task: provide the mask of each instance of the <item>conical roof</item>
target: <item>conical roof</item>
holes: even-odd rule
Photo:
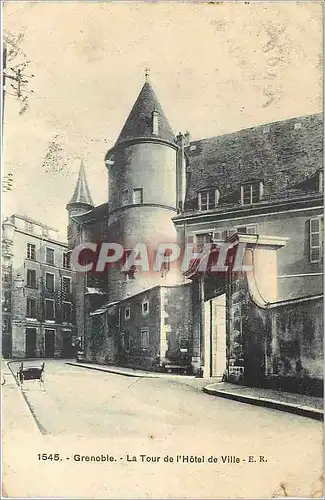
[[[86,175],[83,161],[81,161],[80,169],[76,186],[72,197],[68,204],[68,205],[77,204],[89,205],[91,207],[95,207],[91,197],[86,178]]]
[[[137,99],[130,113],[116,142],[116,145],[127,140],[146,137],[162,139],[174,143],[175,141],[175,137],[171,127],[165,115],[154,91],[150,83],[146,81],[143,86]],[[158,133],[153,134],[152,116],[154,110],[158,115]]]

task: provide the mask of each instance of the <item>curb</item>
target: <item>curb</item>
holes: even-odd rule
[[[134,372],[127,372],[121,371],[117,369],[110,369],[109,367],[97,365],[91,366],[93,365],[86,365],[79,363],[70,362],[66,362],[67,366],[68,365],[79,367],[86,369],[98,371],[106,373],[110,373],[124,376],[128,377],[141,378],[147,378],[164,379],[175,380],[184,378],[185,379],[195,379],[195,376],[187,375],[174,375],[162,373],[160,374],[154,372],[150,373],[137,373],[135,369]]]
[[[209,386],[203,387],[203,391],[207,394],[228,399],[247,404],[255,405],[290,413],[320,421],[323,421],[324,416],[323,411],[312,407],[302,406],[290,403],[281,402],[276,400],[264,398],[259,398],[251,396],[247,396],[225,391],[219,391],[215,389],[209,388]]]

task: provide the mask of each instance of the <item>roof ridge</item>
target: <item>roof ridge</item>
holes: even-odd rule
[[[196,139],[192,139],[188,147],[193,144],[198,143],[203,141],[207,141],[232,135],[237,134],[241,132],[257,129],[273,125],[280,124],[285,123],[283,122],[298,121],[304,119],[319,117],[323,116],[323,112],[308,114],[295,117],[284,118],[284,119],[271,122],[261,123],[261,124],[243,128],[235,130],[231,132],[223,133],[217,135]]]

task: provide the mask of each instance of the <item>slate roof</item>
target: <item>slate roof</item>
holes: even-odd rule
[[[146,81],[143,86],[137,99],[128,117],[116,142],[117,145],[127,140],[146,137],[162,139],[174,143],[175,141],[175,137],[171,127],[166,117],[154,91],[150,83]],[[154,110],[158,112],[158,134],[154,136],[152,128],[152,114]]]
[[[95,207],[91,197],[86,178],[86,175],[83,160],[81,163],[77,183],[73,195],[67,206],[74,204],[79,204],[88,205],[91,207]]]
[[[231,134],[194,141],[185,149],[188,158],[187,175],[187,188],[185,210],[190,210],[197,207],[197,191],[210,187],[218,188],[220,192],[220,204],[233,201],[238,198],[238,192],[242,183],[249,180],[263,181],[264,187],[264,198],[278,196],[280,192],[298,191],[305,188],[304,181],[312,178],[318,170],[323,168],[323,113],[291,119],[242,130]]]
[[[108,217],[109,206],[107,202],[97,206],[85,213],[79,215],[73,216],[82,223],[94,222],[96,221],[103,220]]]

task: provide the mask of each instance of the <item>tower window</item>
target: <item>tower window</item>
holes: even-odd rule
[[[128,204],[128,189],[123,189],[122,192],[122,206],[124,206]]]
[[[143,189],[141,188],[136,188],[134,189],[133,190],[133,204],[142,204],[143,202]]]
[[[159,115],[157,111],[155,109],[152,114],[152,132],[154,135],[158,135],[159,133],[159,123],[158,118],[159,120]]]

